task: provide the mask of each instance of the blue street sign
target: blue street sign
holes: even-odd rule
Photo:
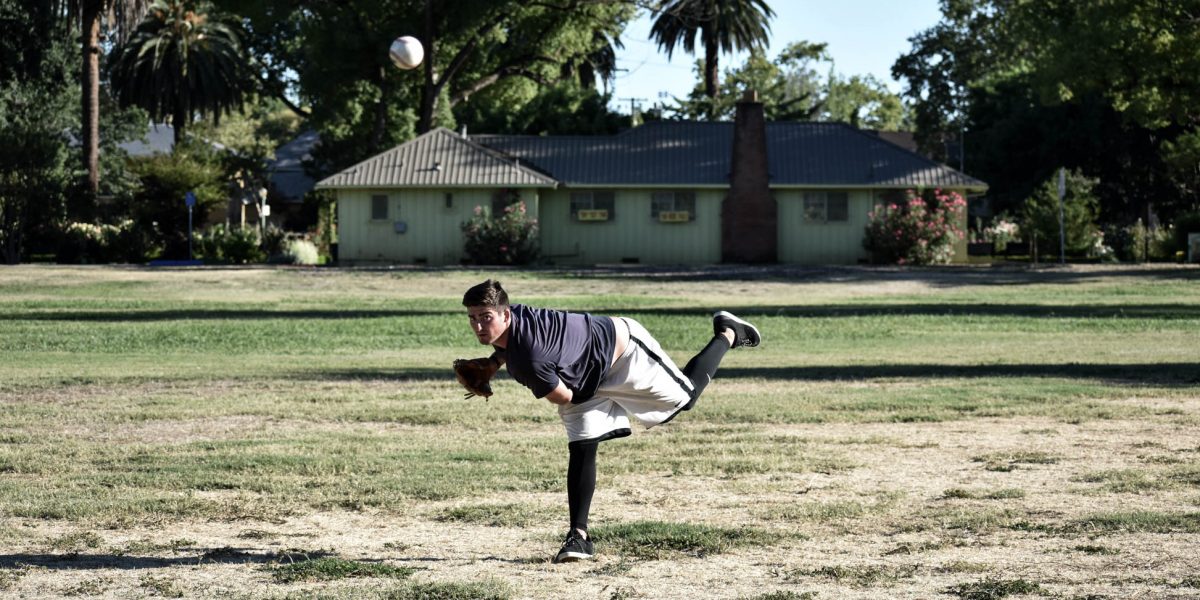
[[[186,205],[189,207],[193,207],[196,202],[196,197],[192,191],[187,191],[185,198]]]

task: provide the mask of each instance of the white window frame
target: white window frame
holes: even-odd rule
[[[803,223],[810,224],[849,223],[849,193],[836,191],[811,191],[802,193],[802,207]],[[843,202],[845,209],[842,213],[843,217],[838,219],[829,219],[831,201]]]
[[[691,191],[665,190],[651,192],[651,219],[659,222],[661,213],[666,212],[676,213],[681,212],[689,213],[687,221],[694,221],[696,217],[696,193]]]
[[[615,219],[615,195],[614,191],[598,190],[580,190],[570,192],[570,215],[573,220],[584,222],[591,221],[579,219],[579,211],[583,210],[587,211],[602,210],[608,211],[606,219],[593,221],[598,222],[611,221]]]

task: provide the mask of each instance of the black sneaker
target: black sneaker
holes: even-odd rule
[[[568,535],[561,549],[552,561],[556,563],[573,562],[592,558],[594,551],[593,542],[580,536],[574,529]]]
[[[731,329],[734,333],[735,339],[732,347],[736,348],[741,346],[752,347],[758,346],[761,340],[759,332],[754,326],[747,322],[726,311],[717,311],[713,316],[714,335],[721,335],[725,329]]]

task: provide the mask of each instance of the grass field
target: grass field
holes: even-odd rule
[[[609,269],[546,271],[208,269],[0,266],[0,597],[469,598],[1090,598],[1200,598],[1200,290],[1200,268],[1075,266],[1049,269]],[[463,289],[489,276],[500,278],[516,302],[633,317],[643,322],[681,365],[712,336],[708,314],[721,307],[753,321],[764,332],[764,346],[731,352],[697,408],[667,425],[602,445],[592,521],[599,555],[592,563],[549,564],[566,529],[565,442],[554,408],[503,376],[491,401],[465,400],[447,366],[456,357],[480,356],[459,303]]]

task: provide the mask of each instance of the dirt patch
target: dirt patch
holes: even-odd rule
[[[1024,580],[1063,596],[1197,597],[1196,575],[1190,559],[1200,553],[1200,533],[1183,531],[1155,533],[1090,530],[1068,527],[1096,514],[1132,511],[1197,514],[1200,491],[1186,484],[1131,493],[1110,493],[1080,477],[1097,471],[1144,468],[1146,452],[1196,464],[1195,437],[1166,416],[1144,421],[1099,421],[1074,424],[1035,418],[977,420],[951,423],[774,425],[761,430],[781,443],[801,443],[816,451],[841,453],[860,467],[828,473],[758,473],[741,476],[699,477],[660,472],[631,475],[606,475],[604,450],[600,456],[600,484],[593,507],[593,525],[652,520],[753,528],[768,532],[771,543],[703,557],[681,555],[669,560],[633,560],[600,550],[594,562],[556,566],[547,562],[566,526],[565,493],[494,493],[486,498],[422,503],[402,512],[313,512],[274,522],[183,522],[106,531],[51,521],[19,520],[8,525],[7,551],[0,564],[7,574],[4,593],[48,598],[71,593],[108,598],[147,596],[165,581],[188,597],[277,596],[300,590],[378,590],[383,582],[344,581],[320,584],[277,584],[270,577],[267,564],[324,555],[418,568],[417,581],[461,582],[494,579],[507,582],[518,597],[736,598],[774,591],[819,592],[819,598],[929,598],[955,585],[986,580]],[[546,516],[530,527],[488,527],[436,519],[449,506],[483,502],[521,505]],[[250,417],[226,417],[122,431],[149,440],[253,429],[264,424]],[[73,534],[95,545],[65,552],[52,543]],[[1189,412],[1200,408],[1200,398],[1184,402]],[[702,427],[680,423],[680,431]]]

